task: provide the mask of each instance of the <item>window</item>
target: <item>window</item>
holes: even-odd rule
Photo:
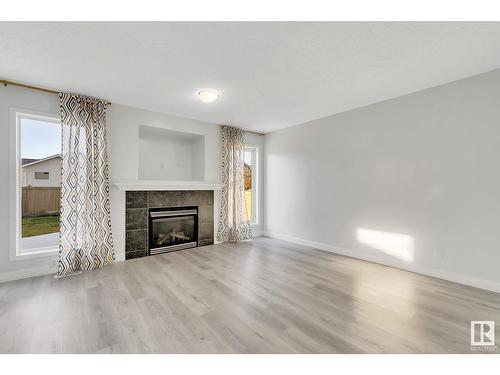
[[[17,207],[15,232],[17,239],[15,249],[16,256],[51,254],[57,251],[59,244],[59,228],[61,155],[61,127],[58,117],[45,116],[29,113],[15,112],[16,130],[15,136],[17,145],[16,156],[16,202]]]
[[[247,218],[253,224],[258,224],[258,190],[258,147],[246,145],[244,152],[244,187]]]
[[[34,176],[36,180],[49,180],[49,177],[50,173],[48,172],[35,172],[35,176]]]

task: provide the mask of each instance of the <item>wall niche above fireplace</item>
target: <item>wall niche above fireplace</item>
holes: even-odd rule
[[[203,190],[184,190],[182,191],[126,191],[125,240],[125,258],[130,259],[157,254],[162,252],[179,250],[191,247],[210,245],[214,243],[214,192]],[[180,217],[184,216],[183,220],[176,223],[168,218]],[[159,239],[158,234],[162,234],[163,245],[154,245]],[[156,227],[152,219],[164,217],[163,221],[158,222]],[[179,210],[182,215],[177,215],[167,212]],[[179,245],[166,249],[169,245]],[[156,238],[154,232],[156,228]]]
[[[138,171],[139,180],[191,181],[203,181],[205,178],[205,137],[201,135],[186,133],[167,129],[141,125],[139,126]]]

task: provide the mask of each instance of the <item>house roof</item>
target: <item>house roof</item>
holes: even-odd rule
[[[23,166],[27,164],[32,163],[40,159],[25,158],[21,158],[21,165]]]
[[[44,162],[55,158],[61,158],[61,155],[59,154],[56,154],[40,159],[22,159],[22,161],[21,163],[23,168],[29,166]],[[26,160],[33,160],[30,162],[23,162]]]

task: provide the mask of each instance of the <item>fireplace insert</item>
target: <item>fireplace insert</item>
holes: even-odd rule
[[[170,207],[168,208],[154,208],[149,210],[149,254],[154,255],[167,252],[196,247],[198,246],[198,207]]]

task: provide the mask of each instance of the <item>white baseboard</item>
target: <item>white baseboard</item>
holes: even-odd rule
[[[375,256],[370,256],[351,250],[346,249],[328,244],[308,240],[273,232],[262,232],[262,235],[301,245],[350,257],[368,261],[421,274],[461,284],[500,293],[500,283],[489,280],[468,276],[447,271],[423,267],[394,260],[389,260]]]
[[[53,266],[40,266],[42,267],[29,268],[13,271],[2,273],[0,273],[0,283],[10,281],[27,278],[49,274],[53,274],[57,272],[57,268]]]

